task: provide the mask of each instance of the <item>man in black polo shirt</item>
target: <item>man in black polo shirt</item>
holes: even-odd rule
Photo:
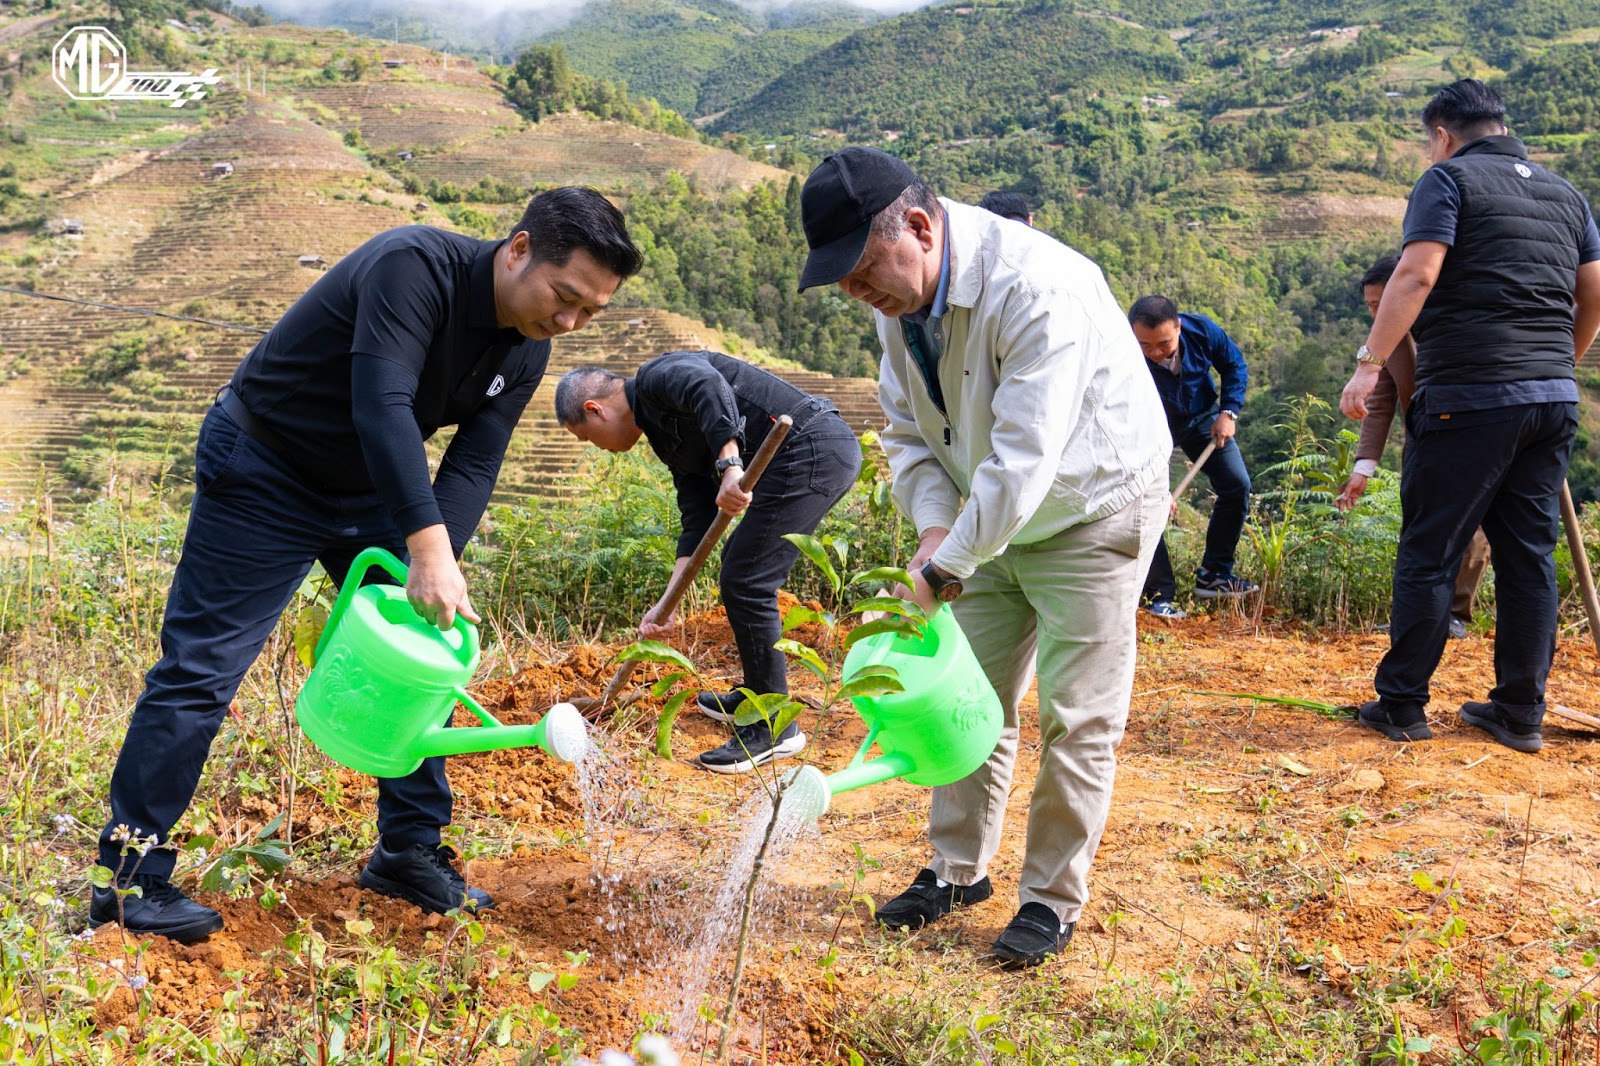
[[[642,261],[619,212],[594,190],[568,187],[536,196],[509,240],[484,241],[419,225],[382,232],[345,257],[301,296],[239,366],[202,424],[196,451],[196,492],[161,631],[162,658],[148,675],[111,780],[111,817],[100,839],[100,862],[138,895],[95,889],[89,921],[191,942],[223,927],[219,913],[188,898],[169,881],[175,860],[166,838],[192,799],[206,756],[236,689],[315,560],[341,582],[358,551],[377,544],[409,558],[408,599],[421,615],[446,630],[459,614],[477,622],[458,560],[488,501],[513,429],[546,369],[552,337],[584,326]],[[493,905],[486,893],[466,887],[439,835],[453,808],[443,758],[431,758],[407,778],[379,780],[379,841],[359,883],[433,911]],[[447,424],[459,426],[431,482],[424,440]]]
[[[1559,501],[1578,418],[1574,362],[1600,331],[1600,237],[1585,199],[1565,181],[1529,160],[1521,141],[1506,135],[1503,103],[1483,82],[1465,78],[1438,92],[1421,114],[1434,164],[1415,185],[1404,222],[1404,253],[1388,285],[1340,405],[1348,417],[1360,419],[1381,367],[1410,330],[1416,343],[1416,386],[1406,418],[1407,441],[1402,470],[1402,528],[1395,566],[1389,651],[1375,673],[1378,698],[1360,707],[1360,722],[1395,741],[1428,740],[1429,681],[1446,643],[1454,582],[1464,551],[1480,524],[1490,542],[1496,575],[1496,683],[1486,702],[1467,702],[1460,718],[1517,751],[1540,751],[1546,680],[1554,654],[1558,600],[1553,555],[1559,531]]]
[[[642,365],[635,378],[624,378],[598,367],[581,367],[563,375],[554,397],[558,421],[578,438],[612,452],[629,451],[643,434],[672,473],[682,520],[673,578],[681,574],[719,509],[731,515],[746,514],[724,546],[721,573],[721,595],[745,671],[741,687],[758,694],[788,692],[785,656],[774,647],[783,633],[775,594],[800,554],[783,534],[812,532],[855,481],[861,462],[860,444],[830,401],[808,395],[774,374],[721,353],[669,352]],[[792,722],[775,738],[766,722],[734,727],[734,738],[699,757],[699,766],[717,773],[741,773],[801,750],[807,739]],[[778,416],[791,415],[794,427],[751,494],[739,488],[745,464],[758,450]],[[708,717],[732,724],[743,694],[700,693],[697,704]],[[644,615],[638,630],[646,639],[671,639],[673,622],[659,603]]]

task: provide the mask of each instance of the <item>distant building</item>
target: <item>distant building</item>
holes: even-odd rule
[[[398,152],[397,155],[398,160],[404,162],[410,162],[414,157],[414,152],[407,150]]]
[[[220,162],[214,163],[211,169],[211,173],[212,177],[224,177],[231,176],[234,172],[234,165],[230,162]]]
[[[386,68],[391,69],[399,68],[404,65],[404,61],[399,59],[383,59],[383,64]]]
[[[327,262],[325,258],[319,255],[311,255],[300,255],[298,258],[298,265],[302,267],[321,269],[327,267]]]

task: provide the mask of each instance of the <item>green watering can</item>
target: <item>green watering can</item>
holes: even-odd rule
[[[846,768],[827,777],[812,765],[788,773],[782,802],[785,816],[813,822],[827,812],[832,795],[901,777],[914,784],[931,787],[955,783],[978,769],[994,751],[1003,728],[1004,710],[951,611],[941,608],[932,616],[919,638],[888,632],[871,635],[857,642],[846,656],[842,676],[850,678],[863,666],[886,664],[895,668],[905,691],[875,696],[851,697],[856,710],[869,727],[868,735]],[[875,742],[883,754],[867,761],[866,753]]]
[[[360,585],[368,569],[379,565],[403,585],[408,570],[394,555],[380,548],[368,548],[355,557],[317,646],[314,666],[296,702],[296,717],[303,731],[327,756],[354,770],[383,778],[404,777],[417,769],[425,758],[537,745],[564,762],[577,762],[588,750],[587,726],[571,704],[558,704],[534,725],[503,726],[464,690],[480,659],[478,628],[458,614],[454,628],[443,632],[416,614],[400,585]],[[456,702],[462,703],[483,722],[482,728],[448,728]]]

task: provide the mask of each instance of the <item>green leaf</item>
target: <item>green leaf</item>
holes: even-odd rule
[[[678,671],[666,675],[651,686],[650,693],[653,698],[659,699],[663,697],[680,681],[685,679],[691,675],[682,671]]]
[[[828,678],[828,667],[816,651],[803,643],[790,639],[782,639],[775,644],[775,649],[796,659],[826,685]]]
[[[557,975],[552,973],[536,971],[528,973],[528,984],[531,991],[536,994],[542,992],[548,985],[556,980]]]
[[[741,689],[746,695],[745,701],[740,704],[735,716],[735,725],[745,726],[760,722],[772,723],[776,732],[775,723],[791,704],[803,709],[804,705],[799,703],[786,694],[772,693],[755,694],[746,689]],[[789,720],[793,720],[792,714]]]
[[[833,550],[841,566],[846,565],[851,545],[849,541],[836,536],[829,536],[824,539],[824,543]]]
[[[873,611],[887,612],[893,615],[920,620],[921,613],[915,602],[898,597],[885,595],[868,597],[851,605],[848,614],[861,614]]]
[[[557,982],[559,990],[563,991],[567,991],[574,987],[580,980],[579,975],[572,973],[564,973],[558,977]]]
[[[105,889],[110,887],[115,877],[114,871],[102,865],[96,865],[89,868],[88,875],[91,884],[96,888]]]
[[[858,641],[883,633],[894,633],[910,638],[917,638],[921,636],[924,623],[917,619],[905,615],[872,620],[856,627],[845,637],[843,643],[847,649],[854,646]]]
[[[672,760],[670,741],[673,725],[682,707],[695,693],[690,689],[682,689],[671,696],[663,707],[657,724],[656,737],[656,755],[667,760]]]
[[[287,811],[281,811],[277,817],[256,833],[255,837],[256,841],[265,841],[274,836],[285,822]]]
[[[871,675],[863,677],[858,677],[843,685],[836,694],[836,699],[848,699],[856,697],[869,697],[905,691],[904,686],[898,679],[879,675]]]
[[[1404,1051],[1411,1053],[1427,1053],[1432,1051],[1432,1044],[1428,1039],[1418,1036],[1413,1036],[1406,1040],[1404,1046]]]
[[[616,661],[621,662],[631,661],[654,662],[670,665],[697,676],[698,672],[693,663],[679,651],[662,642],[653,640],[642,640],[629,645],[617,653]]]
[[[836,595],[841,587],[841,581],[837,571],[828,557],[823,544],[819,539],[810,534],[784,534],[784,538],[794,544],[821,572]]]
[[[855,573],[847,580],[849,585],[881,583],[897,584],[912,588],[912,579],[910,573],[904,568],[889,566],[883,566]]]
[[[325,629],[329,616],[328,610],[318,602],[313,601],[301,607],[296,613],[293,628],[293,641],[297,658],[303,666],[309,668],[315,665],[315,655],[317,646]]]
[[[796,604],[785,614],[782,624],[782,631],[786,633],[795,628],[808,624],[825,621],[825,615],[803,604]]]

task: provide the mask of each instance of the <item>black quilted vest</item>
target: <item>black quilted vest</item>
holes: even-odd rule
[[[1447,253],[1438,279],[1412,329],[1417,346],[1417,384],[1480,384],[1574,377],[1573,294],[1589,209],[1584,199],[1568,182],[1529,160],[1522,142],[1510,136],[1490,136],[1471,141],[1439,166],[1453,178],[1461,195],[1455,243]]]

